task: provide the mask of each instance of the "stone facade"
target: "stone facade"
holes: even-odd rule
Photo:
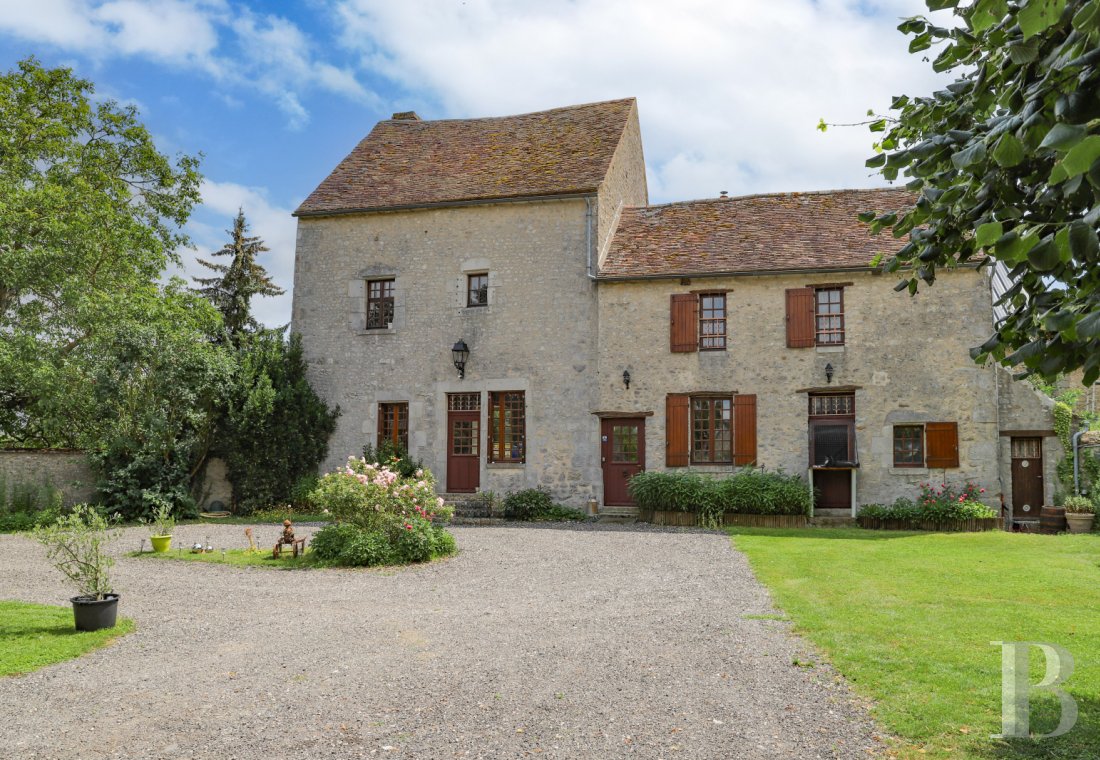
[[[900,496],[915,496],[918,482],[977,482],[987,487],[986,502],[999,508],[1001,491],[1009,502],[1010,481],[1003,476],[1001,418],[1029,421],[1027,426],[1051,428],[1049,408],[1029,389],[998,402],[1004,371],[972,363],[968,349],[985,341],[991,329],[991,296],[986,274],[970,268],[944,274],[912,299],[893,290],[894,279],[866,273],[803,273],[795,275],[648,280],[600,283],[600,410],[651,414],[646,420],[646,469],[665,470],[665,394],[722,392],[757,395],[758,464],[805,475],[809,464],[808,389],[854,386],[858,460],[856,500],[859,504],[891,501]],[[787,348],[784,295],[787,288],[843,283],[846,338],[843,346]],[[670,295],[679,293],[727,290],[728,350],[670,353],[668,345]],[[900,423],[958,422],[960,467],[941,470],[893,467],[893,426]],[[730,472],[732,465],[697,465],[696,470]],[[621,380],[623,369],[632,374],[629,391]],[[825,364],[835,369],[831,383],[826,381]]]
[[[370,159],[370,150],[393,153],[394,146],[382,140],[357,148],[362,166],[342,164],[311,198],[324,197],[299,209],[292,329],[301,334],[314,389],[342,412],[324,469],[331,469],[378,441],[379,404],[407,404],[409,450],[436,474],[442,492],[448,489],[448,393],[480,394],[478,488],[500,493],[533,486],[549,487],[558,501],[578,506],[604,498],[600,416],[634,414],[645,417],[645,467],[665,468],[665,395],[719,392],[756,395],[757,464],[806,475],[809,470],[808,391],[852,387],[855,396],[856,484],[853,503],[887,502],[915,494],[917,482],[981,482],[990,505],[1011,501],[1005,429],[1051,429],[1050,411],[1041,398],[1012,386],[998,369],[974,365],[967,351],[987,338],[993,325],[988,275],[970,268],[946,273],[912,300],[893,291],[895,280],[874,274],[866,264],[883,246],[856,221],[856,210],[912,201],[904,191],[888,190],[778,195],[649,207],[636,104],[616,100],[613,109],[628,115],[616,145],[597,139],[590,148],[603,151],[603,180],[580,190],[568,183],[544,197],[485,198],[485,183],[570,175],[570,167],[519,164],[537,152],[522,140],[487,154],[485,136],[456,147],[445,174],[466,194],[442,201],[443,178],[426,177],[434,194],[418,207],[410,206],[408,176],[400,178],[406,193],[393,208],[353,207],[361,193],[382,204],[384,182],[356,184],[356,171],[385,175],[391,162]],[[785,290],[825,285],[843,285],[846,340],[843,345],[790,349],[785,342]],[[726,350],[672,353],[669,343],[671,295],[726,290],[729,340]],[[942,470],[893,466],[894,425],[956,422],[960,466]],[[520,390],[525,394],[526,456],[524,463],[488,463],[489,393]],[[369,281],[393,279],[393,322],[368,330]],[[487,273],[487,306],[467,306],[467,277]],[[401,135],[466,134],[453,124],[403,125]],[[461,339],[470,347],[464,379],[452,367],[451,346]],[[470,121],[470,135],[497,128],[497,122]],[[541,129],[542,117],[526,115],[521,129]],[[699,468],[730,472],[732,465]]]

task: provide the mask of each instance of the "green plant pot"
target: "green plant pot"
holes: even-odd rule
[[[151,542],[153,547],[153,551],[161,553],[169,551],[171,547],[172,535],[164,535],[162,536],[151,536]]]

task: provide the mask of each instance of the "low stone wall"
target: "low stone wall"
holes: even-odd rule
[[[64,506],[96,500],[95,477],[84,452],[77,450],[28,450],[0,449],[0,473],[9,494],[18,486],[52,487],[61,490]],[[199,501],[200,509],[206,509],[215,500],[227,505],[231,503],[232,489],[226,477],[225,463],[219,459],[213,459],[208,463]]]
[[[95,499],[95,479],[84,452],[73,450],[0,450],[0,473],[9,495],[16,487],[27,486],[54,488],[62,492],[63,503],[67,506]]]
[[[804,515],[765,515],[730,513],[723,513],[722,525],[731,526],[764,527],[781,528],[797,528],[806,527],[808,518]],[[687,527],[699,525],[697,513],[673,511],[655,511],[640,511],[637,518],[641,521],[650,522],[656,525],[679,526]]]

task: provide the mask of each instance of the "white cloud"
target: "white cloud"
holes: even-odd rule
[[[291,215],[292,209],[280,207],[269,200],[266,189],[247,186],[231,182],[219,182],[206,179],[202,187],[202,205],[197,208],[186,228],[197,250],[180,252],[185,267],[175,272],[191,282],[191,276],[210,277],[210,271],[198,264],[195,257],[211,260],[210,254],[229,242],[233,222],[239,208],[243,210],[250,229],[249,234],[261,237],[270,251],[262,256],[260,261],[276,283],[287,292],[283,296],[255,299],[252,304],[254,314],[258,320],[271,327],[281,326],[289,322],[296,232],[296,221]]]
[[[231,5],[223,0],[34,0],[0,0],[0,32],[81,54],[93,59],[135,58],[199,71],[212,78],[220,87],[262,91],[286,116],[290,127],[299,128],[309,121],[309,112],[302,102],[314,88],[368,103],[374,96],[360,84],[354,71],[324,61],[323,51],[292,22],[274,14],[259,15],[240,5]]]
[[[414,4],[372,0],[343,0],[337,9],[343,28],[342,44],[360,52],[363,66],[388,76],[418,97],[433,96],[443,112],[421,116],[483,116],[539,110],[554,106],[631,96],[638,97],[653,201],[776,190],[805,190],[879,184],[861,164],[871,151],[872,136],[863,128],[836,128],[823,135],[814,128],[819,118],[839,122],[859,121],[870,107],[885,111],[894,93],[930,91],[937,80],[926,63],[907,53],[905,38],[894,29],[900,17],[920,13],[924,6],[917,0],[888,0],[868,15],[865,3],[850,0],[772,0],[766,3],[694,0],[671,5],[663,0],[578,0],[572,3],[529,3],[522,0],[476,0],[436,7],[430,15]]]

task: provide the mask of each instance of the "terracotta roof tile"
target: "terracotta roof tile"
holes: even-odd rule
[[[295,211],[297,215],[325,214],[439,203],[594,192],[602,181],[635,106],[635,99],[630,98],[513,116],[458,120],[423,121],[413,117],[381,121]]]
[[[608,278],[865,267],[878,252],[892,253],[903,245],[887,232],[874,238],[856,216],[863,211],[896,211],[912,203],[915,197],[903,189],[887,189],[768,194],[725,199],[711,199],[624,209],[599,275]]]

